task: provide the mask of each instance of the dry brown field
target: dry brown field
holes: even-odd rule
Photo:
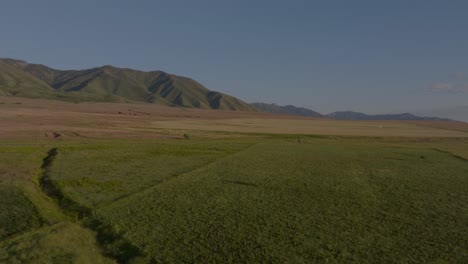
[[[178,108],[139,103],[76,103],[37,99],[30,99],[10,97],[0,97],[0,139],[32,140],[78,138],[144,138],[181,137],[187,131],[194,135],[203,135],[220,136],[224,133],[258,133],[320,135],[355,136],[398,137],[439,137],[462,138],[468,137],[468,123],[456,122],[404,121],[343,121],[315,118],[309,118],[261,113],[209,110]]]

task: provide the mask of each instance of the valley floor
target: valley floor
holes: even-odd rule
[[[414,122],[359,122],[320,120],[261,114],[192,110],[124,104],[76,104],[48,101],[26,99],[22,102],[1,98],[0,110],[0,263],[359,263],[468,263],[467,237],[468,207],[468,128],[462,123]]]
[[[181,138],[187,131],[192,135],[212,138],[226,137],[226,134],[274,134],[319,135],[386,137],[421,137],[428,138],[441,137],[445,138],[449,137],[454,138],[468,137],[468,123],[459,122],[415,121],[344,121],[316,118],[312,118],[252,112],[209,110],[178,108],[139,103],[75,103],[38,99],[30,99],[0,96],[0,140],[26,140],[33,141],[71,139],[84,140],[91,138],[107,139],[112,138],[142,138],[146,139],[163,138]]]

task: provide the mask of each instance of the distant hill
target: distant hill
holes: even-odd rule
[[[323,115],[319,113],[309,109],[300,107],[296,107],[292,105],[280,106],[276,104],[258,103],[252,103],[251,105],[260,110],[260,111],[278,114],[285,114],[301,116],[314,117],[323,117]]]
[[[395,114],[388,114],[370,115],[358,112],[348,111],[341,111],[337,112],[334,112],[326,115],[326,117],[338,120],[418,120],[441,121],[452,121],[446,118],[432,117],[423,117],[414,115],[409,113]]]
[[[323,115],[315,111],[306,108],[291,106],[293,105],[281,106],[276,104],[258,103],[252,103],[251,105],[255,107],[260,111],[272,113],[277,114],[285,114],[301,116],[312,117],[321,117],[339,120],[418,120],[441,121],[453,121],[447,118],[431,117],[424,117],[418,116],[408,113],[396,114],[392,114],[370,115],[358,112],[348,111],[343,111],[335,112],[325,115]]]
[[[124,68],[119,68],[111,66],[105,66],[82,70],[58,70],[39,64],[31,64],[24,61],[9,59],[0,59],[0,95],[79,101],[133,101],[153,103],[166,105],[196,108],[251,111],[258,111],[254,107],[234,97],[219,92],[211,91],[192,79],[167,73],[162,71],[153,71],[147,72]]]

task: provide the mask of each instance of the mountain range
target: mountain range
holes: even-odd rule
[[[12,59],[0,59],[0,95],[5,95],[36,98],[43,98],[76,101],[118,101],[143,102],[184,107],[210,109],[257,111],[254,107],[234,97],[219,92],[211,91],[199,83],[189,78],[167,73],[162,71],[153,71],[147,72],[124,68],[119,68],[111,66],[105,66],[82,70],[58,70],[39,64],[31,64],[24,61]]]
[[[434,117],[421,117],[409,113],[397,114],[369,115],[362,113],[350,111],[333,112],[325,115],[309,109],[291,105],[281,106],[276,104],[256,103],[249,104],[232,96],[215,91],[211,91],[193,79],[160,71],[142,71],[126,68],[120,68],[109,65],[81,70],[57,70],[41,64],[32,64],[21,60],[11,59],[0,59],[0,96],[12,96],[64,100],[77,102],[84,101],[109,101],[143,102],[173,106],[194,108],[249,111],[261,111],[270,113],[334,119],[339,120],[426,120],[449,121],[449,119]]]
[[[409,113],[395,114],[390,114],[370,115],[358,112],[348,111],[339,111],[324,115],[312,110],[306,108],[293,106],[291,105],[282,106],[275,104],[257,103],[250,104],[261,111],[278,114],[284,114],[311,117],[327,118],[339,120],[418,120],[441,121],[451,121],[450,119],[435,117],[423,117],[414,115]]]
[[[348,111],[337,111],[339,112],[334,112],[326,115],[326,117],[338,120],[415,120],[438,121],[453,121],[446,118],[435,117],[417,116],[410,113],[392,114],[386,114],[370,115],[358,112]]]
[[[275,104],[260,103],[256,102],[258,103],[252,103],[250,104],[261,111],[277,114],[284,114],[301,116],[312,117],[323,117],[323,115],[319,113],[312,110],[306,108],[298,107],[291,105],[282,106]]]

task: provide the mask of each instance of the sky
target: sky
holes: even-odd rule
[[[142,70],[161,70],[195,79],[210,89],[227,93],[249,102],[262,102],[305,107],[324,113],[341,110],[361,111],[372,114],[408,112],[449,116],[468,121],[468,0],[420,0],[364,1],[360,0],[296,1],[246,1],[200,0],[196,1],[96,0],[67,1],[63,0],[4,0],[0,5],[0,57],[16,58],[61,69],[81,69],[105,65],[111,65]]]

